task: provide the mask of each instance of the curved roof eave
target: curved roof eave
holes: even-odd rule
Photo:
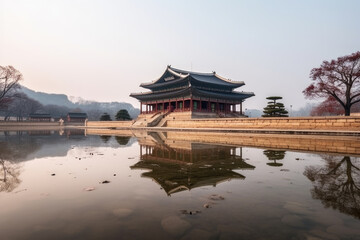
[[[245,85],[245,83],[243,82],[234,82],[224,81],[215,76],[216,75],[211,76],[207,76],[205,77],[201,75],[190,75],[192,79],[193,79],[198,82],[208,84],[223,86],[232,88],[233,89]]]
[[[215,73],[214,76],[224,81],[234,84],[239,84],[244,85],[246,84],[242,81],[235,81],[228,79],[225,78]]]
[[[195,92],[199,94],[201,94],[208,97],[221,98],[233,100],[243,100],[248,98],[254,96],[254,93],[250,92],[231,92],[231,94],[228,93],[226,94],[214,92],[212,92],[205,90],[196,89]]]
[[[158,98],[156,99],[167,98],[177,96],[178,96],[185,93],[190,93],[191,87],[186,87],[188,88],[181,89],[174,92],[169,92],[155,93],[151,92],[141,93],[133,93],[129,95],[139,100],[146,100],[146,98]]]
[[[162,79],[167,72],[169,72],[174,75],[180,78],[184,78],[188,76],[190,74],[184,74],[186,75],[180,74],[172,70],[170,66],[167,66],[167,67],[163,74],[157,79],[152,81],[153,82],[144,83],[140,84],[140,88],[141,87],[147,88],[155,84],[161,79]]]
[[[180,82],[185,79],[185,78],[189,76],[187,75],[183,75],[177,79],[165,82],[159,83],[155,83],[143,86],[145,85],[141,84],[140,86],[148,89],[152,89],[156,87],[160,87],[170,85],[174,83],[176,83]]]
[[[237,91],[233,91],[233,93],[243,94],[248,95],[255,96],[254,92],[242,92],[244,91],[241,92]]]

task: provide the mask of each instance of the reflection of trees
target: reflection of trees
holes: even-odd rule
[[[120,144],[118,145],[127,145],[131,137],[129,136],[115,136],[116,141]]]
[[[281,163],[277,163],[276,160],[280,160],[284,159],[286,151],[282,151],[268,150],[264,150],[264,152],[263,152],[270,161],[274,161],[270,163],[267,163],[267,165],[272,166],[276,166],[276,167],[284,165]]]
[[[0,139],[0,159],[4,159],[17,161],[20,159],[24,159],[28,155],[36,151],[40,148],[40,144],[32,139],[32,137],[22,132],[17,132],[16,135],[10,135],[9,133],[5,133],[3,139]]]
[[[354,216],[360,219],[360,171],[359,166],[355,166],[360,162],[345,156],[341,160],[333,158],[326,159],[326,166],[311,166],[306,168],[304,174],[310,180],[314,183],[314,187],[311,192],[314,199],[318,199],[321,200],[325,207],[330,207],[337,209],[341,212]]]
[[[20,172],[20,165],[9,161],[6,161],[2,159],[0,159],[0,192],[4,191],[6,192],[10,192],[14,190],[21,182],[19,178]]]
[[[104,143],[106,143],[110,140],[111,136],[107,135],[101,135],[100,137]]]

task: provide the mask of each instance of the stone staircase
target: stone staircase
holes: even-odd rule
[[[169,110],[168,112],[162,113],[159,112],[152,115],[147,115],[139,116],[137,120],[133,123],[132,127],[157,127],[164,126],[166,122],[166,117],[171,113]]]
[[[150,123],[158,118],[161,113],[157,113],[150,115],[151,114],[143,115],[139,115],[139,116],[136,120],[132,125],[132,127],[147,127],[149,123]]]

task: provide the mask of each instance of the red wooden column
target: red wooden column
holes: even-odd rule
[[[242,111],[242,101],[240,104],[240,114],[242,115],[243,114]]]
[[[142,114],[142,102],[140,102],[140,114]]]
[[[155,112],[159,111],[158,110],[158,106],[156,101],[155,108]]]
[[[183,106],[182,111],[184,111],[185,107],[185,100],[183,98]]]
[[[165,102],[163,100],[163,106],[162,111],[165,111]]]
[[[193,99],[190,99],[190,111],[193,111]]]

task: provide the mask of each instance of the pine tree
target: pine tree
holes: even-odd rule
[[[119,110],[115,116],[115,119],[119,121],[121,121],[132,120],[132,119],[129,114],[127,110],[126,109],[122,109],[120,110]]]
[[[276,96],[270,96],[272,97],[268,97],[265,99],[271,100],[265,108],[264,107],[263,113],[265,113],[261,116],[266,117],[288,117],[288,111],[285,110],[284,105],[283,103],[280,103],[276,101],[282,99],[282,97]]]
[[[108,113],[104,113],[104,114],[100,116],[100,121],[112,121],[112,120],[109,114]]]

